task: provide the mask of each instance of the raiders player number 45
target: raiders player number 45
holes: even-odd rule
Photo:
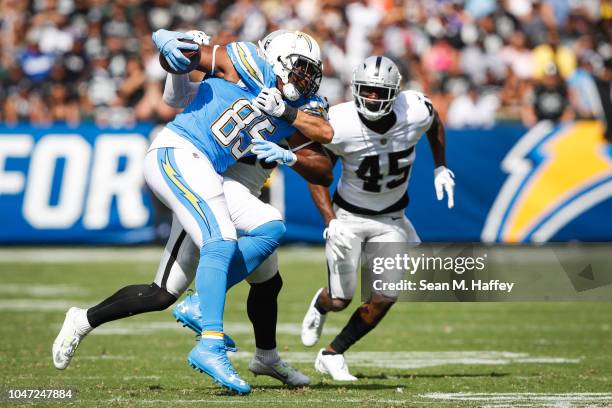
[[[352,81],[353,101],[330,107],[329,119],[335,133],[332,142],[326,146],[334,161],[341,159],[342,174],[332,200],[327,187],[309,185],[311,193],[327,227],[324,233],[328,268],[328,287],[320,289],[314,296],[302,323],[302,343],[310,347],[319,340],[327,312],[344,310],[349,304],[355,291],[362,242],[402,242],[419,243],[420,239],[411,223],[403,213],[408,203],[407,188],[415,156],[415,146],[423,134],[427,134],[435,163],[434,182],[437,198],[441,200],[446,190],[449,208],[453,207],[454,176],[445,164],[445,133],[443,125],[429,99],[421,93],[411,90],[400,92],[401,76],[396,65],[388,57],[370,56],[354,70]],[[337,380],[355,381],[344,361],[343,353],[353,344],[375,327],[396,300],[398,294],[390,292],[375,292],[367,302],[358,307],[345,327],[327,347],[320,350],[315,362],[316,370]]]

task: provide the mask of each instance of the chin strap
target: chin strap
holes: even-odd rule
[[[287,83],[283,85],[283,96],[286,98],[291,101],[295,101],[300,98],[300,94],[299,92],[294,85],[290,83]]]

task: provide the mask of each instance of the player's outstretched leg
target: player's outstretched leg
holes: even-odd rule
[[[200,300],[200,309],[202,316],[202,338],[188,355],[188,361],[191,366],[211,376],[215,381],[237,393],[244,394],[250,392],[250,386],[238,376],[227,356],[224,340],[223,327],[223,318],[229,266],[237,246],[236,239],[236,231],[230,216],[223,190],[223,178],[216,171],[209,159],[201,154],[195,147],[185,144],[178,148],[164,147],[150,150],[145,157],[145,178],[152,191],[170,208],[193,242],[198,250],[195,284],[197,290],[208,295]]]
[[[322,374],[329,374],[334,380],[343,381],[354,381],[358,379],[351,375],[344,359],[344,352],[373,329],[381,321],[393,304],[394,300],[377,295],[373,295],[372,299],[359,307],[353,314],[347,324],[331,343],[325,348],[320,350],[315,361],[315,369]]]
[[[202,315],[202,334],[200,340],[188,355],[188,363],[195,369],[210,376],[213,380],[229,390],[238,394],[248,394],[252,388],[243,380],[239,376],[233,367],[227,355],[224,339],[223,326],[223,313],[227,283],[227,272],[237,245],[236,241],[228,240],[207,242],[201,247],[200,259],[196,274],[195,288],[202,293],[207,293],[206,297],[200,297],[200,311]]]
[[[281,359],[276,349],[277,298],[282,286],[282,280],[280,275],[277,271],[273,277],[268,279],[263,282],[251,283],[247,304],[247,311],[254,328],[256,347],[256,352],[249,365],[250,371],[257,375],[267,375],[277,379],[289,386],[298,387],[307,385],[311,382],[308,377]],[[184,326],[189,327],[197,333],[201,333],[201,315],[199,309],[199,294],[195,293],[189,295],[174,308],[173,315]],[[237,351],[235,344],[227,334],[225,338],[226,350],[231,351]],[[267,261],[261,268],[266,267]],[[274,267],[276,270],[276,262],[274,261]],[[258,274],[259,268],[254,274]]]
[[[247,301],[247,312],[254,329],[256,348],[255,354],[249,364],[249,370],[256,375],[264,375],[272,377],[291,387],[299,387],[308,385],[311,381],[308,377],[281,359],[276,348],[276,329],[278,308],[277,299],[283,284],[280,274],[277,269],[275,274],[270,278],[262,282],[250,282],[251,285]],[[260,267],[264,272],[268,264],[272,263],[276,266],[275,256]],[[253,275],[258,275],[259,269]]]
[[[199,335],[202,333],[202,316],[200,310],[200,301],[198,293],[192,293],[188,295],[174,307],[172,313],[176,320],[184,326],[189,328]],[[238,349],[234,340],[226,333],[224,333],[224,338],[225,346],[227,351],[236,352]]]
[[[164,310],[176,301],[176,297],[161,288],[154,283],[147,285],[131,285],[123,288],[97,305],[88,309],[70,308],[67,313],[60,331],[53,344],[52,351],[54,366],[58,369],[64,369],[68,367],[77,348],[85,336],[95,328],[104,323],[147,312]]]

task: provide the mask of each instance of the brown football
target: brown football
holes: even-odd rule
[[[159,62],[163,69],[170,73],[175,74],[185,74],[191,72],[199,66],[201,54],[200,47],[196,50],[181,50],[184,56],[188,58],[191,62],[185,71],[176,71],[172,69],[162,54],[159,55]],[[178,40],[186,43],[191,43],[196,44],[193,40],[186,39]]]

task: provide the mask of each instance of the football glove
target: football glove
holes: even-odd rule
[[[258,95],[253,101],[256,108],[265,113],[275,117],[281,117],[285,111],[286,105],[283,100],[281,92],[276,88],[263,88]]]
[[[352,249],[351,241],[358,237],[353,233],[337,219],[332,219],[329,223],[327,228],[324,231],[323,236],[330,248],[335,262],[336,261],[344,259],[346,252]]]
[[[266,164],[275,161],[280,164],[292,166],[297,162],[297,157],[293,152],[267,140],[259,139],[254,139],[252,142],[254,146],[251,151],[256,154],[258,159],[265,159]]]
[[[152,36],[153,41],[160,52],[165,58],[171,68],[176,71],[183,71],[187,69],[191,61],[182,54],[181,50],[197,50],[199,46],[196,44],[179,41],[183,39],[194,40],[194,36],[186,33],[171,31],[161,29],[154,32]]]
[[[194,42],[199,45],[209,45],[211,37],[202,31],[192,30],[186,32],[187,35],[191,35]]]
[[[436,194],[438,200],[443,200],[445,190],[448,198],[448,209],[453,208],[454,204],[454,188],[455,184],[454,179],[454,173],[450,170],[444,166],[440,166],[434,169],[434,183]]]

